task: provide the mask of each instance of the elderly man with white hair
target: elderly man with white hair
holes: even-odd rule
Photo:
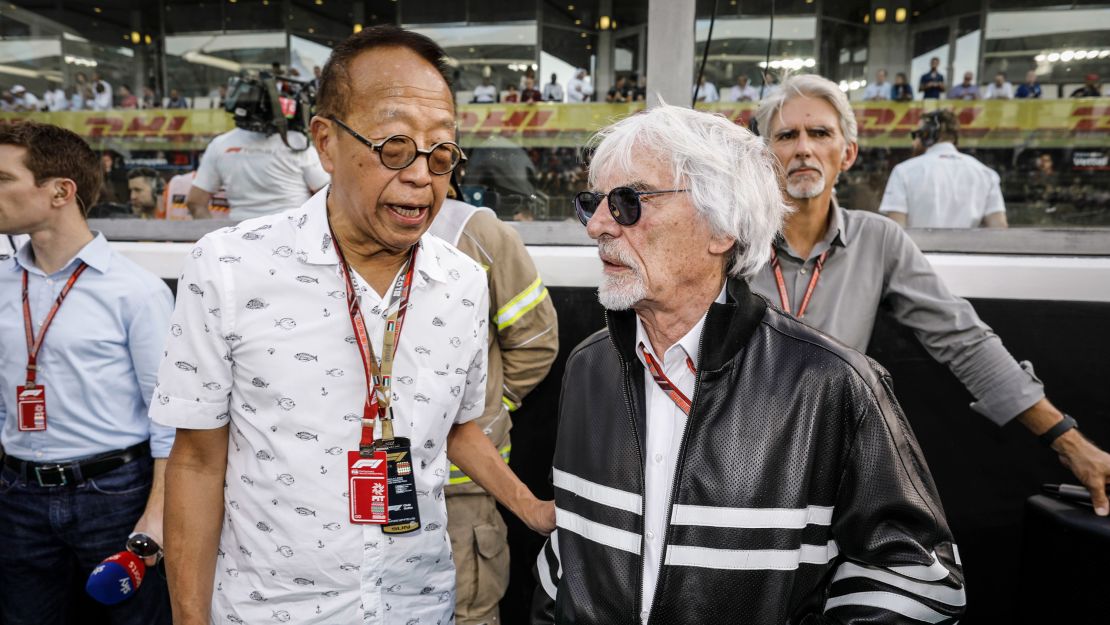
[[[775,159],[755,136],[721,116],[662,105],[603,129],[591,166],[588,190],[575,197],[576,214],[596,241],[604,269],[599,290],[608,326],[576,347],[566,365],[553,470],[558,527],[538,557],[533,622],[582,624],[837,623],[953,622],[965,604],[961,568],[932,478],[891,390],[889,377],[878,365],[774,308],[749,290],[747,281],[769,261],[773,241],[788,210],[778,189]]]
[[[1061,456],[1061,460],[1089,490],[1096,514],[1106,516],[1110,508],[1105,488],[1110,479],[1110,456],[1081,435],[1073,418],[1062,413],[1046,397],[1043,385],[1028,362],[1017,362],[990,328],[980,320],[970,303],[952,294],[908,235],[894,221],[873,212],[846,210],[837,204],[834,190],[839,174],[852,166],[858,153],[857,124],[847,98],[834,82],[812,74],[787,78],[780,91],[763,101],[755,116],[762,135],[782,166],[784,193],[793,210],[784,223],[783,234],[769,247],[772,261],[751,279],[752,289],[797,318],[856,349],[866,351],[880,304],[889,309],[897,321],[911,329],[932,357],[949,368],[976,400],[970,407],[1001,427],[1015,418]]]

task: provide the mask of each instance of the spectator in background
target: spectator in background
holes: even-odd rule
[[[158,208],[162,201],[161,192],[165,185],[157,171],[147,167],[140,167],[131,170],[128,174],[129,203],[135,216],[142,219],[151,219],[158,218]]]
[[[1071,93],[1071,98],[1101,97],[1100,79],[1097,74],[1091,73],[1086,75],[1085,80],[1085,84]]]
[[[44,110],[51,111],[63,111],[69,109],[69,100],[65,90],[59,85],[52,89],[48,88],[44,94],[43,99]]]
[[[637,75],[635,73],[630,76],[629,82],[631,87],[631,94],[630,99],[635,102],[646,101],[647,92],[646,87],[646,77]]]
[[[1042,95],[1041,85],[1038,83],[1037,78],[1036,70],[1030,70],[1026,73],[1025,82],[1018,86],[1014,97],[1020,99],[1040,99]]]
[[[983,99],[989,100],[994,99],[1003,99],[1008,100],[1014,98],[1014,94],[1012,84],[1007,81],[1004,72],[998,72],[995,76],[994,81],[988,85]]]
[[[530,77],[525,77],[524,82],[524,88],[520,96],[520,101],[528,103],[543,102],[543,96],[539,90],[535,88],[535,79]]]
[[[590,101],[594,91],[594,89],[589,79],[589,75],[587,69],[579,68],[576,72],[575,77],[568,83],[567,94],[567,102],[575,102],[577,103]]]
[[[718,91],[714,83],[706,81],[705,76],[699,76],[698,83],[693,90],[697,102],[712,103],[718,102],[720,99]]]
[[[562,102],[564,98],[564,92],[563,88],[558,82],[557,74],[553,73],[551,75],[551,82],[544,86],[542,101],[553,102]]]
[[[908,79],[905,73],[900,72],[896,74],[894,83],[892,89],[891,96],[894,101],[903,102],[912,101],[914,97],[913,91],[911,87],[908,83]]]
[[[481,80],[481,85],[474,89],[472,103],[494,103],[500,101],[499,93],[496,87],[492,85],[491,80],[489,76],[483,76]]]
[[[180,92],[176,89],[170,89],[169,99],[166,108],[173,109],[185,109],[189,108],[189,104],[186,98],[180,94]]]
[[[626,80],[624,76],[617,76],[614,86],[609,89],[606,95],[606,103],[624,103],[628,101],[628,90],[626,84]]]
[[[953,87],[948,94],[948,99],[953,100],[978,100],[980,96],[979,86],[974,81],[974,73],[968,70],[964,75],[962,83]]]
[[[765,99],[774,95],[780,88],[778,77],[772,70],[764,70],[762,75],[763,81],[759,95],[760,99]]]
[[[126,109],[135,109],[139,108],[139,99],[134,95],[129,86],[125,85],[121,85],[118,89],[117,93],[119,100],[119,108]]]
[[[892,99],[892,86],[887,81],[887,73],[885,69],[877,70],[876,81],[866,87],[864,95],[864,100],[871,101],[880,101]]]
[[[13,97],[13,110],[30,112],[33,111],[39,111],[41,107],[41,101],[33,94],[29,92],[21,85],[16,85],[11,88],[11,93]]]
[[[93,106],[94,110],[108,110],[113,108],[113,96],[112,85],[106,81],[98,71],[94,71],[92,75],[92,85],[94,93],[94,102]]]
[[[10,90],[4,90],[0,96],[0,111],[5,112],[11,112],[15,110],[15,99]]]
[[[748,102],[757,101],[759,97],[758,91],[749,84],[749,77],[746,75],[739,75],[736,79],[736,85],[732,86],[729,92],[727,102]]]
[[[68,101],[68,109],[76,111],[83,110],[87,104],[84,95],[84,88],[76,85],[65,88]]]
[[[515,103],[520,102],[520,95],[515,84],[511,83],[507,85],[507,92],[503,99],[504,102],[509,103]]]
[[[946,89],[945,78],[939,71],[940,58],[934,57],[930,59],[930,70],[921,76],[918,90],[923,93],[924,99],[939,99],[941,95]]]
[[[80,96],[82,108],[84,110],[95,110],[95,98],[94,87],[90,84],[80,87]]]
[[[309,82],[312,86],[314,91],[316,91],[319,89],[320,79],[322,71],[320,66],[313,66],[313,79]]]
[[[227,98],[227,84],[219,84],[215,90],[214,94],[210,96],[211,98],[211,108],[223,108]]]

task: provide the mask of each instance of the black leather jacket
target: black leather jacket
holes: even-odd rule
[[[712,304],[704,324],[693,404],[678,455],[661,566],[648,622],[668,625],[718,623],[769,624],[955,622],[965,606],[962,571],[931,475],[911,430],[892,393],[889,376],[878,364],[769,306],[739,279],[728,281],[726,304]],[[634,312],[607,314],[607,328],[586,339],[569,357],[563,385],[554,469],[558,527],[538,557],[533,622],[593,625],[641,624],[645,418],[644,370],[634,352],[636,331]]]

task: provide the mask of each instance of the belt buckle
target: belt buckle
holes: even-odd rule
[[[67,482],[64,465],[57,464],[55,465],[35,467],[35,476],[40,487],[52,487],[65,486]],[[57,483],[50,483],[44,482],[44,472],[56,472],[59,479],[61,480]]]

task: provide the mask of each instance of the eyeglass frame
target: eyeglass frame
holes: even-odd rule
[[[378,154],[380,163],[388,169],[395,171],[401,171],[412,165],[422,155],[428,159],[429,172],[435,175],[449,175],[468,160],[462,148],[454,141],[439,142],[426,149],[420,149],[415,139],[403,134],[395,134],[385,138],[380,143],[376,144],[353,129],[348,125],[334,116],[329,116],[328,119],[338,125],[354,138]],[[411,160],[402,167],[393,167],[385,163],[382,151],[383,146],[397,137],[402,137],[411,141],[415,147],[415,151]],[[450,169],[444,172],[436,172],[431,170],[430,155],[442,145],[454,145],[459,151],[460,158]]]
[[[618,186],[605,193],[589,191],[581,191],[574,196],[574,206],[576,215],[581,223],[586,227],[593,214],[588,218],[583,219],[583,211],[579,210],[580,203],[579,198],[584,195],[589,195],[595,198],[599,207],[602,198],[606,199],[611,216],[618,224],[628,227],[635,225],[639,220],[642,214],[642,203],[640,197],[648,195],[689,192],[689,189],[651,190],[645,190],[641,191],[629,186]],[[623,223],[614,207],[610,197],[614,191],[626,189],[633,193],[640,208],[635,218],[628,223]]]

